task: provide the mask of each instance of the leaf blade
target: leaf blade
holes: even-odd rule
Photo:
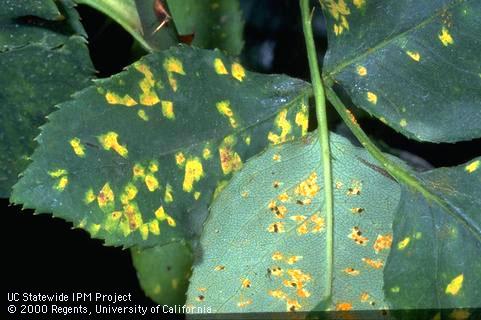
[[[43,212],[51,212],[89,231],[94,236],[105,239],[108,244],[129,246],[136,245],[144,247],[195,237],[203,222],[207,206],[217,185],[241,168],[243,161],[263,149],[268,143],[285,141],[304,134],[307,129],[307,121],[295,123],[297,114],[307,116],[307,99],[311,90],[306,83],[283,76],[265,76],[244,71],[241,79],[236,72],[228,74],[218,73],[214,64],[219,58],[231,72],[242,66],[221,53],[185,47],[181,47],[149,55],[123,72],[78,93],[73,100],[62,104],[61,110],[51,114],[38,139],[40,146],[33,156],[34,161],[15,188],[12,200]]]
[[[324,79],[341,84],[352,98],[353,102],[406,136],[422,141],[441,142],[453,142],[472,139],[481,136],[481,128],[478,120],[480,116],[478,105],[481,100],[478,89],[481,85],[480,70],[476,52],[481,46],[480,41],[473,41],[473,35],[480,32],[477,16],[481,5],[475,1],[435,1],[427,3],[409,3],[405,1],[358,1],[353,3],[342,1],[329,0],[324,2],[324,10],[328,23],[328,32],[330,47],[325,59]]]

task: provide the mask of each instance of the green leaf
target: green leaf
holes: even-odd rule
[[[105,239],[107,244],[128,246],[137,245],[145,247],[194,236],[199,232],[214,190],[224,185],[234,172],[242,168],[242,162],[259,152],[269,143],[279,143],[300,136],[306,132],[308,115],[307,100],[311,91],[307,83],[284,76],[255,74],[247,71],[238,63],[217,51],[200,50],[183,46],[147,56],[110,79],[97,81],[95,85],[76,94],[73,100],[60,105],[60,110],[51,114],[38,139],[40,145],[32,156],[33,161],[15,187],[12,201],[41,212],[51,212],[87,230],[95,237]]]
[[[57,2],[59,7],[52,1],[7,1],[0,4],[0,86],[2,90],[0,97],[0,197],[8,197],[19,173],[25,169],[36,144],[33,140],[39,133],[38,127],[45,122],[45,116],[52,111],[54,105],[68,99],[76,91],[87,86],[94,73],[94,69],[90,60],[85,39],[81,36],[84,32],[79,21],[78,15],[69,1]]]
[[[154,50],[160,50],[165,49],[178,42],[177,35],[194,35],[192,45],[203,48],[211,49],[218,48],[232,55],[239,55],[243,46],[243,24],[242,15],[239,6],[239,0],[166,0],[166,8],[169,10],[175,29],[172,23],[165,25],[162,29],[156,30],[162,22],[153,11],[155,0],[136,0],[136,2],[143,28],[144,38]]]
[[[270,148],[263,154],[249,161],[214,202],[204,228],[201,239],[202,259],[195,265],[188,293],[188,305],[212,307],[214,313],[308,311],[316,308],[325,308],[341,310],[387,308],[383,292],[383,266],[388,254],[392,238],[392,210],[399,203],[400,187],[377,166],[367,152],[353,146],[345,139],[335,134],[331,135],[332,162],[335,185],[334,252],[333,279],[326,279],[326,237],[325,214],[322,210],[324,200],[320,146],[314,133],[305,138]],[[318,305],[325,297],[327,281],[333,280],[333,297],[328,305]]]
[[[134,37],[133,38],[139,42],[146,50],[152,51],[152,48],[146,40],[145,42],[142,26],[136,6],[135,0],[73,0],[77,3],[87,5],[105,14],[115,21]]]
[[[464,165],[452,168],[440,168],[418,175],[430,191],[446,203],[442,205],[429,201],[403,186],[400,205],[395,214],[394,227],[394,244],[385,271],[385,294],[395,309],[454,308],[481,308],[481,289],[479,285],[481,278],[481,218],[480,211],[481,171],[480,166],[481,158],[477,158]]]
[[[190,250],[185,244],[178,242],[174,242],[163,246],[157,246],[147,249],[131,248],[133,263],[136,269],[139,282],[147,296],[160,305],[177,305],[185,303],[188,280],[191,274],[191,268],[193,260],[192,254]]]
[[[335,82],[344,87],[354,103],[404,135],[421,141],[444,142],[453,142],[481,137],[481,65],[479,61],[481,25],[481,2],[476,0],[441,0],[421,1],[399,0],[321,0],[327,21],[329,48],[325,58],[323,71],[326,82]]]

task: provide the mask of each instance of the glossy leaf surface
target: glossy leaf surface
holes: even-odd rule
[[[97,81],[95,85],[76,94],[74,99],[61,105],[59,111],[51,114],[38,139],[40,146],[33,155],[33,161],[15,188],[12,200],[41,212],[51,212],[89,231],[93,236],[104,239],[108,244],[150,246],[194,236],[199,232],[214,190],[222,187],[232,174],[240,169],[244,160],[256,154],[270,143],[279,143],[303,135],[307,129],[307,99],[311,89],[306,83],[283,76],[255,74],[247,71],[238,63],[215,51],[180,47],[147,56],[131,66],[125,71],[108,79]]]
[[[186,245],[179,242],[175,242],[162,246],[157,246],[145,249],[131,248],[133,263],[137,271],[139,282],[144,291],[147,296],[160,305],[175,305],[184,304],[188,285],[188,280],[191,274],[191,267],[193,258],[189,248]]]
[[[308,311],[316,308],[326,294],[327,269],[325,212],[323,212],[322,171],[319,144],[315,134],[303,139],[270,148],[264,153],[248,162],[239,174],[235,176],[213,204],[201,238],[202,257],[195,266],[188,294],[188,305],[212,307],[215,313]],[[326,307],[333,310],[370,309],[386,308],[382,286],[383,267],[391,246],[392,236],[392,210],[399,204],[400,186],[385,174],[364,150],[352,146],[345,138],[332,134],[331,139],[332,144],[335,191],[333,290],[332,302]]]
[[[394,227],[394,246],[385,271],[386,294],[394,309],[451,308],[481,308],[481,289],[478,284],[481,279],[481,218],[480,214],[481,202],[479,195],[481,194],[481,158],[477,158],[464,165],[452,168],[440,168],[421,174],[420,177],[430,191],[445,202],[445,207],[429,201],[403,186],[400,205],[395,216]]]
[[[321,0],[327,21],[329,48],[325,58],[323,73],[325,80],[337,82],[347,91],[354,103],[404,135],[417,140],[437,142],[454,142],[481,137],[481,65],[479,61],[481,25],[481,2],[477,0],[434,0],[430,1],[394,0]]]
[[[34,139],[39,133],[38,127],[45,122],[45,116],[54,109],[54,105],[68,99],[76,91],[88,85],[94,71],[88,52],[85,39],[81,36],[84,32],[76,12],[71,3],[67,1],[5,1],[0,4],[0,84],[2,90],[0,97],[0,197],[8,197],[18,176],[26,167],[29,162],[29,158],[36,145]]]

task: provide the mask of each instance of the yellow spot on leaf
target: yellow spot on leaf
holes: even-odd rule
[[[268,232],[273,233],[283,233],[285,232],[285,228],[283,223],[281,222],[277,222],[270,224],[267,229]]]
[[[143,225],[141,212],[140,211],[136,203],[133,202],[126,205],[124,205],[124,213],[127,218],[128,224],[128,229],[132,230],[130,231],[136,230],[142,226]]]
[[[357,66],[357,72],[359,76],[363,77],[367,75],[367,68],[363,66]]]
[[[361,303],[362,302],[367,302],[369,300],[370,296],[367,292],[362,292],[360,296]]]
[[[246,278],[241,281],[242,283],[242,287],[245,288],[250,288],[251,286],[251,281],[248,279]]]
[[[278,200],[282,202],[286,202],[289,201],[289,197],[287,193],[283,193],[278,196]]]
[[[177,91],[178,87],[177,81],[174,77],[174,73],[185,75],[184,69],[181,61],[173,57],[170,57],[165,60],[163,65],[168,77],[169,83],[171,87],[174,92]]]
[[[276,161],[277,162],[281,160],[281,155],[277,154],[274,154],[273,157],[273,161]]]
[[[147,121],[149,120],[149,118],[145,111],[143,110],[138,110],[137,114],[142,120]]]
[[[307,222],[302,223],[299,227],[298,226],[296,230],[299,235],[304,235],[308,233],[309,232],[308,227],[308,226]]]
[[[184,164],[186,159],[183,153],[181,152],[179,152],[175,155],[176,163],[179,167],[183,167]]]
[[[301,307],[300,303],[297,300],[293,299],[287,299],[286,304],[286,308],[288,312],[293,312],[298,311]]]
[[[296,263],[304,257],[301,256],[293,256],[289,257],[286,261],[289,265],[295,264]]]
[[[88,227],[88,231],[92,234],[90,235],[94,236],[100,231],[101,225],[99,224],[92,224]]]
[[[462,274],[460,274],[451,281],[447,286],[445,292],[447,294],[453,295],[457,295],[459,292],[461,290],[464,279],[464,275]]]
[[[399,293],[400,291],[400,287],[398,286],[394,286],[396,287],[393,287],[389,290],[394,293]]]
[[[158,167],[158,162],[155,160],[154,160],[150,162],[149,167],[149,171],[153,173],[157,172],[159,168]]]
[[[228,72],[223,62],[220,58],[216,58],[214,61],[214,67],[217,74],[222,75],[228,74]]]
[[[221,271],[225,270],[225,266],[221,265],[218,265],[214,267],[214,271]]]
[[[480,160],[477,160],[465,166],[465,171],[469,173],[473,173],[474,172],[479,168],[480,164]]]
[[[246,76],[245,71],[241,64],[237,63],[233,63],[232,66],[232,76],[237,79],[237,80],[242,82],[245,76]]]
[[[92,188],[91,188],[85,193],[84,202],[87,204],[89,204],[95,201],[96,197],[94,193]]]
[[[315,224],[314,225],[311,230],[311,233],[318,233],[325,229],[325,222],[324,218],[320,217],[318,213],[317,213],[310,217],[311,222]]]
[[[165,188],[164,200],[166,203],[170,203],[174,201],[173,192],[172,186],[169,184],[167,184]]]
[[[144,181],[146,186],[151,193],[159,188],[159,183],[156,177],[152,174],[147,174],[145,177]]]
[[[245,136],[245,143],[246,145],[250,145],[251,141],[251,136],[247,136],[246,138]]]
[[[283,300],[287,298],[287,294],[281,290],[279,289],[275,290],[271,290],[267,293],[271,296],[277,299]]]
[[[360,9],[361,8],[365,5],[365,1],[367,0],[353,0],[353,4],[354,4],[356,8]]]
[[[446,47],[453,44],[454,42],[454,41],[449,31],[446,27],[443,27],[440,34],[438,36],[439,39],[442,43]]]
[[[149,223],[149,230],[152,234],[157,235],[161,234],[160,233],[160,228],[159,224],[157,220],[154,220]]]
[[[237,305],[239,308],[243,308],[251,304],[252,304],[253,300],[251,299],[245,299],[247,300],[242,300],[237,303]]]
[[[378,253],[383,250],[391,248],[392,242],[392,234],[387,234],[385,235],[378,235],[377,238],[374,243],[373,247],[376,253]]]
[[[350,14],[350,11],[344,0],[327,0],[320,3],[326,6],[329,12],[333,18],[338,22],[334,24],[333,30],[336,36],[342,34],[345,30],[349,30],[349,24],[346,17]]]
[[[121,156],[125,158],[127,157],[128,153],[128,151],[126,147],[118,143],[118,134],[114,132],[109,132],[104,135],[99,136],[98,139],[99,141],[102,145],[105,150],[109,150],[112,149],[116,152]]]
[[[281,252],[277,251],[272,255],[272,260],[277,261],[282,260],[283,258],[283,256]]]
[[[106,183],[99,192],[97,196],[97,200],[98,204],[101,209],[108,208],[112,208],[114,204],[115,195],[109,184],[110,183]]]
[[[280,134],[276,134],[272,132],[269,132],[268,136],[268,140],[272,143],[274,144],[278,144],[284,142],[288,140],[288,136],[291,132],[292,127],[290,123],[287,119],[287,109],[283,109],[276,118],[275,122],[276,126],[281,130]]]
[[[407,123],[406,119],[401,119],[399,123],[401,127],[406,127],[408,123]]]
[[[340,303],[336,303],[336,311],[347,311],[352,310],[352,304],[348,302],[338,302]]]
[[[413,60],[417,62],[419,62],[421,58],[421,56],[419,52],[407,51],[406,50],[406,54]]]
[[[54,178],[56,178],[60,177],[64,175],[66,175],[69,173],[64,169],[58,169],[54,171],[49,171],[49,175]]]
[[[373,104],[375,105],[376,104],[378,99],[377,95],[372,92],[367,92],[367,100]]]
[[[353,268],[351,267],[347,267],[349,268],[345,268],[343,271],[347,274],[351,276],[358,276],[360,273],[360,271]]]
[[[85,157],[85,149],[81,142],[79,138],[74,138],[70,140],[70,144],[75,154],[80,157]]]
[[[67,185],[69,181],[67,176],[61,176],[54,188],[60,191],[63,191]]]
[[[307,179],[299,184],[295,189],[295,193],[302,196],[311,198],[315,196],[318,192],[320,189],[319,185],[317,183],[317,173],[313,172]]]
[[[198,192],[198,191],[194,193],[194,199],[197,200],[200,198],[201,194],[201,192]]]
[[[369,240],[368,239],[367,237],[362,236],[362,233],[358,226],[354,227],[353,226],[351,233],[347,236],[352,239],[353,239],[356,244],[360,245],[365,246]]]
[[[211,158],[212,157],[211,150],[207,147],[203,149],[202,155],[205,160],[207,160]]]
[[[176,221],[170,216],[168,216],[166,220],[167,220],[168,225],[171,227],[176,227]]]
[[[152,73],[150,69],[147,65],[141,63],[137,63],[133,65],[138,71],[144,75],[144,79],[140,81],[139,85],[143,93],[140,96],[140,103],[147,106],[151,106],[156,104],[160,102],[160,101],[156,93],[153,89],[155,85],[155,81]]]
[[[405,238],[401,241],[399,242],[397,246],[398,250],[404,250],[408,245],[410,241],[410,237],[407,237]]]
[[[143,166],[139,164],[135,164],[133,168],[133,173],[134,179],[143,178],[145,177],[145,170]]]
[[[222,101],[217,103],[216,105],[218,112],[229,119],[230,124],[232,127],[233,128],[237,128],[238,124],[236,118],[235,120],[234,114],[230,106],[230,102],[226,100],[227,101]]]
[[[308,107],[304,104],[303,103],[300,111],[296,113],[295,122],[301,129],[301,133],[303,137],[307,132],[308,128]]]
[[[135,198],[138,192],[137,188],[134,184],[130,183],[128,183],[125,187],[123,192],[121,195],[120,199],[122,204],[126,205],[127,204]]]
[[[371,267],[375,269],[379,269],[383,267],[383,261],[381,260],[375,260],[368,258],[362,258],[362,261]]]
[[[175,116],[173,102],[169,101],[163,101],[161,102],[162,108],[162,113],[167,119],[174,120],[175,118]]]
[[[271,274],[274,276],[278,277],[282,276],[283,272],[282,268],[278,267],[279,266],[275,266],[269,269]]]
[[[219,155],[221,167],[225,175],[226,175],[239,170],[242,168],[242,161],[238,153],[232,149],[235,143],[235,138],[232,136],[227,136],[219,148]]]
[[[131,96],[127,95],[127,94],[122,97],[121,97],[115,93],[108,91],[105,95],[105,97],[106,101],[110,104],[115,104],[124,105],[128,107],[134,106],[137,105],[137,101],[134,100]]]
[[[140,226],[139,231],[143,240],[147,240],[148,239],[149,231],[149,226],[145,224]]]
[[[191,159],[187,160],[185,168],[185,172],[183,184],[183,190],[187,192],[191,192],[193,189],[194,182],[198,182],[204,175],[203,167],[200,159],[196,157]]]

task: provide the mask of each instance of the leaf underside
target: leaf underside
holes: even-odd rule
[[[271,312],[323,310],[349,310],[431,308],[479,308],[481,269],[481,234],[479,188],[481,180],[481,162],[479,158],[457,168],[443,168],[417,174],[427,190],[440,200],[439,204],[425,198],[421,194],[396,183],[365,151],[354,147],[343,138],[332,133],[331,142],[335,187],[333,294],[329,301],[323,301],[326,294],[326,242],[323,209],[322,176],[319,146],[313,135],[268,149],[265,153],[249,161],[224,190],[213,204],[201,238],[202,257],[195,265],[188,293],[188,303],[197,306],[212,306],[216,312]]]
[[[188,305],[212,307],[215,313],[308,311],[315,309],[324,297],[326,288],[326,260],[325,213],[323,212],[322,171],[319,144],[314,134],[302,139],[270,148],[264,153],[248,162],[241,172],[235,176],[213,204],[201,238],[202,258],[195,265],[188,293]],[[383,266],[388,254],[392,238],[392,211],[399,201],[400,187],[374,164],[374,160],[363,150],[355,147],[342,137],[332,134],[331,139],[333,174],[336,187],[334,193],[335,206],[334,273],[332,303],[326,307],[332,310],[371,309],[387,308],[382,289]]]
[[[194,49],[183,46],[159,53],[148,55],[119,74],[105,80],[96,81],[95,85],[76,94],[74,99],[60,105],[60,110],[51,114],[38,139],[40,145],[32,156],[33,161],[15,187],[12,201],[41,212],[51,212],[89,231],[92,236],[106,240],[107,244],[128,246],[137,245],[146,247],[195,236],[199,232],[215,188],[220,189],[235,171],[240,169],[244,160],[259,152],[270,143],[278,143],[298,137],[306,132],[308,115],[307,100],[311,88],[306,83],[283,76],[269,76],[247,72],[241,65],[216,51]]]
[[[353,1],[343,0],[322,0],[322,4],[327,21],[329,48],[324,61],[323,75],[325,80],[339,83],[347,92],[354,103],[404,135],[420,141],[443,142],[454,142],[481,137],[481,66],[479,62],[481,23],[481,2],[477,0],[436,0],[432,1],[392,0]]]
[[[0,63],[1,67],[0,84],[2,91],[0,98],[0,197],[9,197],[12,187],[17,180],[18,175],[25,169],[29,162],[29,158],[36,145],[34,139],[39,133],[38,127],[45,122],[45,116],[54,110],[54,105],[66,100],[76,91],[88,85],[94,71],[89,57],[83,30],[76,12],[70,2],[64,1],[57,2],[58,9],[54,1],[8,1],[0,5]]]

